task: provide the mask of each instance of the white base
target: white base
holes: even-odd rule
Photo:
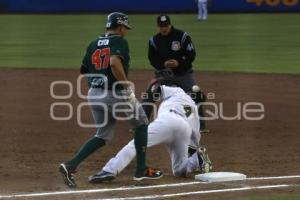
[[[212,172],[208,173],[195,175],[195,179],[200,181],[209,182],[218,182],[233,181],[244,180],[246,179],[246,175],[240,173],[228,172]]]

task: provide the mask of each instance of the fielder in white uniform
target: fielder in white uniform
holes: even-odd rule
[[[207,5],[207,0],[197,0],[198,4],[198,20],[207,20],[208,16]]]
[[[200,135],[200,126],[197,106],[196,105],[189,95],[186,94],[180,87],[160,86],[162,104],[160,104],[157,117],[154,121],[149,124],[148,131],[148,147],[150,147],[163,143],[165,144],[171,157],[173,174],[176,176],[186,176],[187,174],[199,169],[204,172],[208,172],[211,168],[211,163],[206,153],[200,150],[196,151],[192,156],[188,157],[188,146],[199,147]],[[106,164],[100,172],[93,176],[89,177],[89,182],[94,183],[98,183],[104,181],[111,180],[125,168],[134,158],[136,153],[133,139],[113,158]]]

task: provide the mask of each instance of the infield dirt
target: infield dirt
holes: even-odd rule
[[[76,94],[76,81],[79,70],[18,70],[2,69],[0,75],[0,194],[4,194],[67,190],[58,171],[59,163],[69,159],[80,147],[84,142],[94,134],[94,129],[81,128],[77,124],[76,110],[79,103],[86,101],[80,99]],[[259,121],[239,120],[224,121],[220,119],[207,122],[207,126],[212,132],[203,136],[201,143],[207,147],[215,171],[232,171],[244,173],[249,177],[258,176],[300,175],[300,122],[299,118],[300,104],[300,75],[280,75],[258,74],[197,72],[194,76],[206,93],[215,93],[215,98],[207,101],[219,103],[223,102],[225,116],[234,116],[237,111],[237,103],[260,102],[265,106],[265,118]],[[131,163],[117,179],[111,183],[96,185],[90,185],[87,181],[87,176],[94,174],[133,137],[128,132],[129,125],[125,122],[119,122],[116,127],[113,141],[93,155],[79,167],[76,179],[80,189],[115,187],[134,185],[132,177],[136,162]],[[193,181],[193,176],[186,178],[176,178],[172,176],[168,154],[163,146],[148,149],[148,165],[161,169],[165,174],[164,178],[157,181],[147,181],[140,184],[147,185]],[[63,100],[54,100],[50,94],[50,83],[59,80],[66,80],[74,84],[73,96],[69,99]],[[55,102],[70,102],[74,109],[74,115],[70,121],[56,121],[50,118],[50,105]],[[136,94],[140,94],[144,89],[152,76],[152,71],[131,71],[130,78],[136,85]],[[239,192],[227,196],[231,199],[236,199],[247,196],[278,194],[300,194],[299,186],[295,189],[287,190],[272,190],[268,193],[260,191],[254,192]],[[55,91],[56,95],[64,95],[68,93],[66,86],[57,86]],[[58,106],[55,110],[55,115],[64,116],[69,110]],[[85,107],[82,118],[85,121],[92,122],[89,110]],[[162,193],[185,191],[184,188],[163,189]],[[139,195],[153,194],[153,192],[137,191],[129,194]],[[201,199],[217,199],[221,196],[202,195]],[[187,190],[194,190],[204,186],[195,186]],[[107,194],[102,197],[100,193],[97,198],[112,196]],[[195,197],[186,197],[183,199],[195,199]],[[299,185],[299,180],[292,182]],[[85,195],[78,198],[84,199]],[[115,192],[113,196],[120,194]]]

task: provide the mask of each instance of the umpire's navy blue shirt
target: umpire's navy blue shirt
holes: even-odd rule
[[[172,69],[175,75],[191,72],[192,70],[192,62],[194,61],[196,54],[194,46],[189,35],[185,32],[181,30],[177,29],[172,26],[171,32],[168,35],[164,36],[159,33],[150,38],[149,43],[148,54],[148,58],[151,64],[155,69],[159,70],[164,69],[164,62],[171,59],[174,59],[178,61],[179,65],[177,68]]]

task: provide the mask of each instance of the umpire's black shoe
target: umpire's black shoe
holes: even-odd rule
[[[161,171],[157,171],[152,168],[148,167],[145,170],[144,174],[140,176],[136,175],[135,175],[133,179],[136,181],[140,181],[146,179],[158,179],[162,177],[163,177],[163,173]]]
[[[76,188],[77,185],[76,185],[73,174],[75,173],[75,170],[70,169],[70,168],[67,164],[63,163],[61,163],[59,167],[59,170],[63,177],[64,183],[70,188]]]
[[[100,183],[106,181],[113,181],[111,180],[115,179],[115,175],[112,173],[101,170],[101,171],[94,175],[89,177],[88,180],[90,183],[95,184]]]

